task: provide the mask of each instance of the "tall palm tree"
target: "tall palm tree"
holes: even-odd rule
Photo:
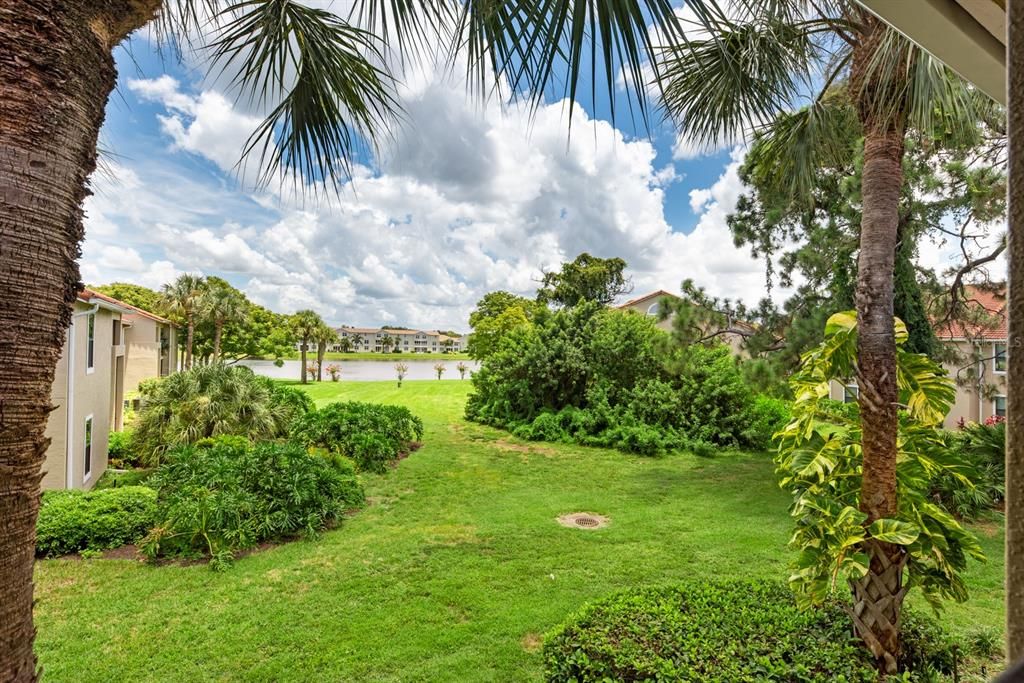
[[[221,345],[224,327],[228,324],[241,322],[245,320],[249,307],[245,298],[238,290],[223,284],[212,284],[203,292],[199,304],[200,314],[213,323],[214,329],[213,352],[212,358],[214,363],[220,360]]]
[[[321,317],[313,311],[307,309],[296,312],[291,319],[291,328],[299,340],[301,365],[300,370],[302,384],[308,383],[307,376],[307,354],[309,346],[309,342],[315,338],[319,330],[325,325]]]
[[[165,284],[162,288],[161,293],[163,306],[171,315],[176,317],[184,323],[187,331],[186,336],[184,368],[189,370],[192,366],[194,337],[196,318],[207,289],[207,284],[204,277],[188,274],[183,274],[170,283]]]
[[[98,135],[117,76],[112,51],[138,29],[154,27],[159,37],[183,50],[199,48],[238,93],[269,112],[242,152],[261,166],[260,180],[269,184],[291,175],[300,187],[334,186],[348,178],[352,154],[367,143],[371,146],[396,119],[392,67],[424,53],[465,57],[472,93],[494,93],[496,81],[536,102],[559,83],[570,101],[578,100],[580,76],[596,64],[613,103],[621,75],[645,123],[649,108],[641,94],[648,78],[644,63],[656,57],[650,30],[670,38],[682,35],[671,0],[453,0],[449,2],[401,2],[357,0],[354,14],[342,16],[291,0],[79,0],[0,0],[0,79],[4,93],[0,101],[0,236],[0,290],[24,294],[0,305],[0,397],[0,551],[5,575],[0,587],[0,680],[34,681],[37,676],[33,647],[32,580],[40,470],[45,458],[51,386],[80,282],[77,260],[83,235],[82,202],[89,193],[88,180],[96,165]],[[382,53],[394,51],[399,59],[385,59]],[[702,1],[691,3],[704,16]]]
[[[955,74],[857,4],[843,0],[807,3],[802,0],[773,0],[769,2],[743,2],[713,22],[707,37],[665,49],[658,66],[664,79],[663,105],[682,130],[700,145],[754,131],[760,140],[748,163],[796,203],[808,199],[818,168],[837,157],[856,153],[837,144],[844,126],[855,126],[863,139],[860,246],[855,303],[859,322],[857,376],[863,436],[863,472],[859,504],[869,523],[895,515],[897,508],[897,383],[894,326],[894,263],[900,225],[899,203],[903,184],[902,162],[908,130],[932,139],[973,129],[980,98]],[[904,591],[902,577],[906,551],[900,546],[868,540],[862,550],[871,555],[869,574],[853,585],[858,632],[885,671],[895,671],[899,645],[899,617]]]
[[[351,337],[353,346],[357,352],[364,343],[364,337],[360,334],[356,334]]]
[[[392,337],[388,334],[385,333],[380,341],[381,345],[381,349],[385,354],[389,351],[392,344]]]
[[[329,344],[336,343],[339,338],[337,332],[330,326],[324,324],[315,331],[314,340],[317,345],[317,381],[321,382],[322,378],[325,354]]]

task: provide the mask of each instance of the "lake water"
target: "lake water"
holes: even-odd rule
[[[441,361],[447,369],[441,378],[446,379],[460,379],[457,367],[459,361],[415,360],[396,361],[345,360],[343,361],[326,361],[325,366],[333,364],[339,365],[341,369],[340,381],[398,381],[394,367],[397,362],[402,362],[409,368],[404,380],[419,380],[432,379],[436,380],[437,376],[434,366]],[[251,368],[257,374],[277,379],[300,379],[300,360],[286,360],[279,368],[273,361],[255,360],[246,360],[237,363]],[[470,368],[465,375],[467,380],[480,365],[475,361],[462,360]],[[325,369],[323,376],[325,381],[329,381],[329,374]]]

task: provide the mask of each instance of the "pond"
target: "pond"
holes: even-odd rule
[[[329,375],[326,370],[327,365],[337,364],[341,369],[341,381],[395,381],[397,377],[394,367],[397,362],[403,362],[408,368],[405,380],[415,380],[436,379],[437,375],[434,367],[439,361],[447,367],[442,379],[460,379],[457,367],[460,361],[414,360],[393,361],[389,360],[374,361],[370,360],[346,360],[342,361],[325,361],[324,381],[329,381]],[[287,360],[279,367],[269,360],[246,360],[237,363],[250,368],[257,374],[277,379],[300,379],[300,360]],[[477,361],[462,360],[470,368],[466,375],[466,380],[479,366]]]

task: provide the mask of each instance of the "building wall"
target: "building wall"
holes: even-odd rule
[[[125,328],[126,358],[125,362],[124,389],[127,393],[137,391],[140,382],[174,372],[176,368],[175,340],[171,326],[141,315],[129,315],[124,316],[132,324]],[[161,343],[161,332],[165,335],[166,345]],[[161,373],[162,357],[165,372]]]
[[[51,399],[57,407],[48,420],[47,433],[52,440],[48,449],[44,467],[46,474],[43,480],[43,488],[91,488],[107,468],[107,457],[109,434],[115,415],[118,398],[115,369],[124,347],[114,345],[114,321],[120,319],[120,315],[100,308],[95,314],[94,335],[94,363],[91,372],[87,367],[88,341],[88,315],[74,316],[55,376]],[[70,339],[74,335],[73,383],[70,448],[67,447],[68,429],[68,382]],[[91,469],[87,478],[84,472],[86,421],[88,416],[92,417]],[[67,467],[66,454],[71,456],[71,480],[67,481]],[[91,306],[76,302],[75,313],[88,310]]]
[[[960,422],[983,422],[996,414],[996,400],[981,396],[973,382],[957,381],[955,400],[943,424],[946,429],[953,430],[958,428]],[[979,350],[979,355],[982,359],[977,376],[981,377],[984,384],[993,387],[997,396],[1006,397],[1006,375],[995,370],[994,348],[990,342],[985,342]],[[944,367],[955,382],[959,376],[965,379],[963,368],[966,361],[944,363]],[[954,345],[962,358],[970,359],[972,355],[972,345],[967,341],[948,342]],[[830,398],[842,401],[845,395],[843,383],[832,381],[830,388]]]

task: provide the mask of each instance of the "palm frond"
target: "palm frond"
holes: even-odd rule
[[[222,71],[233,70],[231,84],[252,103],[273,108],[247,142],[242,158],[258,153],[260,185],[277,178],[281,170],[297,180],[330,182],[334,187],[351,175],[351,163],[366,141],[374,145],[401,110],[393,94],[392,74],[382,67],[383,59],[374,35],[349,24],[328,11],[307,7],[292,0],[249,0],[232,4],[219,15],[226,18],[214,46],[214,62]]]
[[[848,142],[858,139],[859,127],[856,112],[843,89],[825,93],[810,105],[793,112],[782,113],[759,130],[746,159],[747,166],[763,183],[795,201],[803,201],[809,199],[815,187],[818,174],[825,168],[840,169],[851,165],[856,151]]]
[[[666,113],[687,137],[702,146],[712,146],[723,140],[734,141],[745,137],[757,126],[771,120],[791,106],[808,81],[811,69],[820,57],[807,27],[772,16],[742,22],[718,22],[712,37],[691,41],[683,48],[665,48],[660,55],[659,67],[664,83],[663,107]]]
[[[872,85],[870,92],[854,94],[861,95],[874,114],[876,125],[883,126],[897,119],[903,119],[908,126],[927,136],[953,136],[958,138],[975,133],[983,98],[974,88],[946,66],[893,29],[886,29],[869,61],[863,81]]]

